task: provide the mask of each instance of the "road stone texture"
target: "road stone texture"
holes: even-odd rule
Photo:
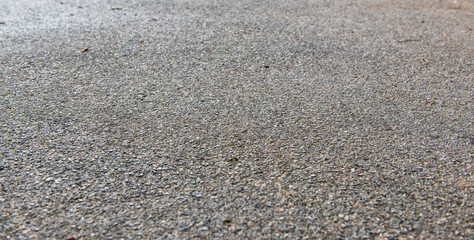
[[[344,0],[337,1],[317,0],[294,1],[278,0],[239,1],[221,0],[122,1],[116,0],[1,0],[0,8],[0,239],[445,239],[472,239],[474,235],[473,195],[474,93],[473,69],[474,59],[474,5],[472,1]]]

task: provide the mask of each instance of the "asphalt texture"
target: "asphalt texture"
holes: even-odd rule
[[[474,239],[473,193],[474,107],[474,5],[472,1],[344,0],[269,1],[191,0],[107,0],[1,0],[0,9],[0,239],[370,239]]]

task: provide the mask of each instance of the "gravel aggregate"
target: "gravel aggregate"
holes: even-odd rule
[[[474,3],[469,0],[419,0],[311,0],[299,1],[277,0],[240,1],[218,0],[132,0],[1,0],[0,8],[0,239],[379,239],[474,239],[473,201],[474,117]]]

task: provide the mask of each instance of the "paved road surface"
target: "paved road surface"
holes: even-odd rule
[[[474,93],[473,69],[474,59],[474,5],[472,1],[307,0],[303,1],[151,0],[1,0],[0,9],[0,239],[21,239],[320,239],[472,239],[474,235],[473,195]]]

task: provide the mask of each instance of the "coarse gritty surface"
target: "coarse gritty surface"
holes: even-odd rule
[[[473,197],[474,92],[473,88],[474,10],[472,1],[344,0],[269,1],[191,0],[107,0],[1,0],[0,8],[0,239],[178,239],[201,238],[217,239],[264,238],[281,239],[334,238],[417,239],[472,239],[474,226]]]

